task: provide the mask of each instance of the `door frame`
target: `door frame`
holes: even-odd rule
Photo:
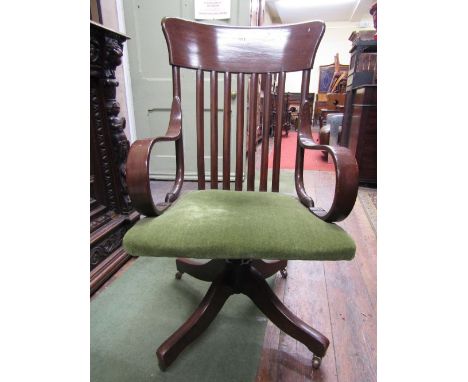
[[[127,120],[129,136],[128,138],[131,144],[136,140],[136,127],[134,111],[132,87],[129,64],[127,45],[124,45],[124,50],[122,66],[124,74],[125,88],[125,97],[127,106],[128,120]],[[263,24],[265,5],[265,0],[250,0],[250,26],[258,26]],[[123,34],[126,34],[124,9],[123,6],[123,0],[115,0],[116,2],[117,14],[119,29]]]

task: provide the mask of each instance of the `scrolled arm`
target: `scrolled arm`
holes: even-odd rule
[[[165,135],[155,138],[144,139],[135,141],[130,148],[127,160],[126,169],[126,178],[128,187],[128,191],[134,208],[139,212],[147,216],[156,216],[160,215],[176,200],[180,193],[184,177],[184,167],[181,106],[179,97],[174,97],[172,104],[169,126]],[[176,152],[176,178],[173,186],[169,193],[166,194],[165,202],[154,204],[151,192],[149,175],[150,155],[154,144],[163,141],[174,141]]]
[[[295,181],[296,191],[301,202],[315,215],[321,219],[329,222],[340,221],[346,218],[351,211],[355,203],[357,195],[359,183],[358,176],[358,166],[355,158],[349,149],[339,146],[320,145],[313,140],[311,132],[310,119],[310,108],[307,101],[301,106],[301,128],[298,134],[295,173]],[[332,204],[328,212],[315,206],[313,199],[308,195],[304,187],[303,175],[304,157],[304,153],[305,149],[327,151],[332,157],[335,165],[336,181],[334,196]]]

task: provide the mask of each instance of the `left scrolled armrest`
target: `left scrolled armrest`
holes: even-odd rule
[[[126,169],[126,176],[128,191],[134,208],[143,215],[150,216],[156,216],[160,215],[176,200],[180,193],[182,187],[184,176],[184,168],[181,107],[179,97],[174,97],[172,104],[170,120],[166,134],[160,137],[143,139],[135,141],[130,148],[127,160]],[[166,142],[174,140],[176,153],[176,178],[173,187],[166,195],[165,201],[155,204],[151,192],[149,173],[151,151],[157,142]]]
[[[301,109],[301,128],[298,134],[295,175],[296,191],[301,202],[315,215],[321,219],[329,222],[340,221],[344,219],[349,215],[353,208],[356,200],[359,183],[359,174],[358,165],[354,156],[349,149],[339,146],[320,145],[313,140],[311,132],[310,119],[310,108],[306,100]],[[328,211],[321,208],[316,207],[314,201],[307,193],[304,187],[303,177],[304,155],[305,149],[325,151],[332,157],[335,167],[336,181],[332,205]]]

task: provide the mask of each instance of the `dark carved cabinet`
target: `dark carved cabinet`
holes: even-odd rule
[[[123,235],[140,217],[132,208],[127,190],[125,178],[125,165],[129,148],[129,143],[124,133],[125,119],[119,116],[120,106],[116,99],[116,89],[118,82],[115,77],[115,68],[121,64],[123,45],[127,37],[104,27],[91,21],[90,30],[90,157],[90,266],[91,270],[90,283],[91,295],[131,257],[121,247]]]
[[[361,31],[352,33],[349,39],[353,44],[351,51],[350,66],[348,74],[343,122],[340,144],[349,148],[355,154],[359,167],[359,176],[360,182],[372,185],[377,185],[377,43],[374,39],[375,31]]]
[[[359,166],[359,179],[361,183],[377,185],[377,85],[362,85],[353,89],[351,94],[353,102],[350,107],[351,111],[349,118],[349,128],[343,131],[346,135],[344,138],[347,147],[354,153]]]

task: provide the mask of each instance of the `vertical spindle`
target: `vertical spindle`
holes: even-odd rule
[[[274,141],[273,171],[272,172],[272,192],[279,192],[280,165],[281,153],[282,126],[283,122],[283,116],[284,94],[285,80],[286,76],[285,72],[280,72],[279,75],[278,87],[277,110],[277,117],[275,134]]]
[[[244,155],[243,150],[243,143],[244,121],[244,79],[245,77],[244,73],[239,73],[237,79],[237,118],[236,141],[236,166],[235,189],[237,191],[242,191],[243,165],[243,159]]]
[[[228,190],[230,189],[230,161],[231,129],[231,73],[225,71],[224,76],[224,98],[223,133],[223,189]]]
[[[211,89],[210,96],[211,100],[210,105],[210,131],[211,143],[210,141],[211,149],[211,189],[218,189],[218,96],[217,71],[211,71],[210,78],[210,85]]]
[[[205,190],[205,174],[204,151],[204,74],[203,70],[197,70],[196,77],[196,119],[197,141],[197,160],[198,182],[198,190]]]
[[[252,73],[250,80],[250,88],[249,111],[249,117],[248,156],[247,181],[247,191],[254,191],[255,171],[255,154],[256,138],[257,122],[256,118],[257,114],[257,107],[258,85],[258,73]]]
[[[262,149],[261,158],[261,165],[260,180],[259,191],[267,191],[268,165],[269,139],[270,116],[271,112],[270,102],[271,98],[271,92],[272,74],[268,72],[265,84],[264,95],[263,114],[264,118],[263,123]]]

